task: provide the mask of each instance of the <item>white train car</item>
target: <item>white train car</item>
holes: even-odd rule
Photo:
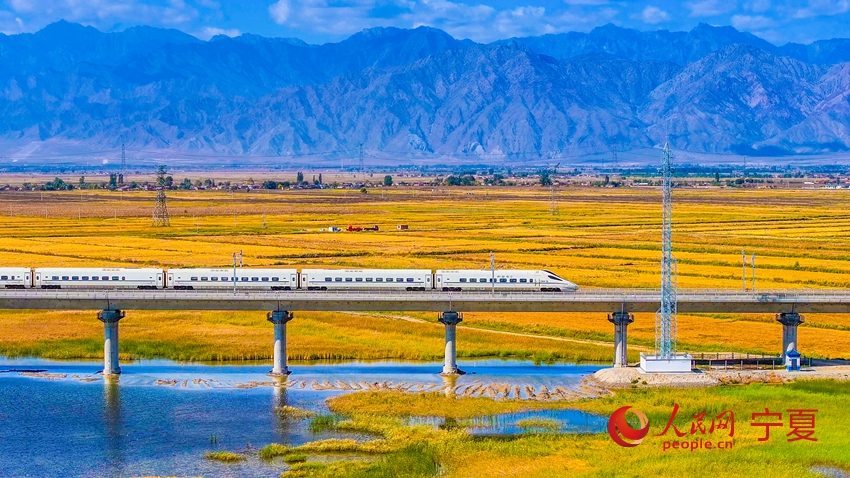
[[[577,285],[560,277],[548,270],[495,270],[495,276],[492,271],[484,270],[437,270],[435,274],[435,289],[446,291],[479,290],[503,290],[555,292],[574,291],[578,289]]]
[[[4,268],[0,268],[0,287],[7,289],[24,289],[32,287],[32,270],[28,268],[16,267],[6,267]]]
[[[34,268],[35,279],[34,283],[36,288],[47,289],[157,289],[164,287],[164,270],[155,268]]]
[[[293,290],[298,288],[298,269],[268,269],[236,268],[234,273],[234,268],[219,268],[215,269],[203,268],[191,269],[168,269],[167,274],[166,287],[177,290],[214,289],[233,290],[235,282],[236,290]]]
[[[301,288],[309,290],[396,290],[419,291],[431,290],[433,277],[431,269],[302,269],[301,274]]]

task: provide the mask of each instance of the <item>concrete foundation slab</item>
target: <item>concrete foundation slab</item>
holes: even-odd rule
[[[651,355],[641,354],[640,365],[641,371],[645,373],[688,373],[692,372],[692,357],[687,354],[678,354],[668,358],[664,358]]]

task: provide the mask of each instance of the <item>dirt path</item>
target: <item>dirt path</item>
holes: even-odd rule
[[[586,340],[522,333],[487,329],[462,325],[458,325],[458,328],[502,335],[520,337],[549,340],[571,343],[589,344],[614,348],[612,343],[594,340]],[[352,315],[378,317],[397,320],[401,320],[415,323],[437,325],[428,321],[408,316],[400,315],[377,314],[357,312],[346,312]],[[647,347],[632,345],[628,348],[643,351],[652,351]]]

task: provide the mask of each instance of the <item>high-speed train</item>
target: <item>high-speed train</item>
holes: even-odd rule
[[[168,269],[146,268],[34,268],[8,267],[0,269],[0,286],[9,289],[131,289],[153,290],[158,289],[191,290],[272,290],[276,291],[305,290],[325,291],[334,290],[474,291],[479,290],[562,292],[578,290],[578,286],[548,270],[448,270],[412,269],[330,269],[216,268]]]

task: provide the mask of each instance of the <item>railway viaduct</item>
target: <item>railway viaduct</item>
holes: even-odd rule
[[[286,323],[293,319],[295,311],[436,311],[445,327],[445,361],[442,374],[449,375],[459,374],[456,362],[456,325],[462,321],[462,312],[584,312],[606,314],[615,329],[615,367],[626,366],[627,330],[635,312],[655,312],[659,309],[661,293],[657,290],[607,289],[582,289],[576,292],[559,293],[515,292],[474,292],[334,291],[217,291],[213,292],[164,290],[134,291],[75,290],[0,290],[0,309],[32,309],[99,310],[97,316],[104,324],[104,375],[119,374],[118,348],[118,324],[128,310],[251,310],[266,311],[274,329],[274,350],[272,375],[290,374],[286,361]],[[806,289],[750,292],[723,290],[694,290],[680,289],[678,293],[678,311],[686,313],[775,313],[777,322],[782,325],[783,343],[782,355],[797,348],[797,328],[804,320],[803,313],[850,313],[850,291]]]

